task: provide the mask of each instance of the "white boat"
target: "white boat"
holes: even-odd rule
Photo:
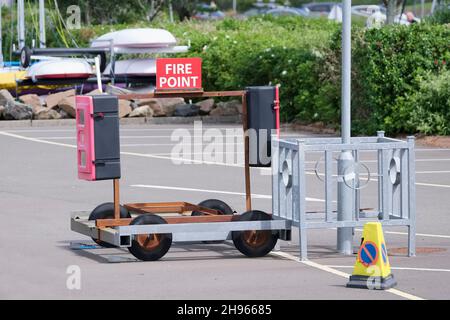
[[[115,62],[114,73],[117,76],[124,76],[143,77],[152,76],[156,74],[156,59],[138,59],[120,60]],[[111,64],[109,64],[104,71],[104,75],[109,76],[111,71]]]
[[[48,79],[87,79],[93,75],[93,68],[89,63],[82,59],[66,59],[58,59],[46,60],[38,62],[34,64],[28,69],[27,73],[27,77],[32,79],[33,82],[37,82],[37,80]]]
[[[352,14],[359,16],[366,17],[368,17],[377,12],[382,12],[380,13],[386,14],[386,10],[384,6],[376,5],[354,5],[356,6],[352,6]]]
[[[153,48],[170,47],[176,45],[176,38],[169,32],[163,29],[149,28],[138,28],[134,29],[126,29],[105,34],[97,38],[91,42],[91,48],[109,48],[111,44],[115,47],[138,48]]]

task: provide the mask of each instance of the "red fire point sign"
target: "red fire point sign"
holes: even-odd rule
[[[156,60],[156,70],[157,90],[164,89],[202,89],[202,58],[161,58]]]

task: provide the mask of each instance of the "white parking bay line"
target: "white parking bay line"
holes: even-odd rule
[[[344,272],[334,269],[331,267],[324,265],[308,260],[302,261],[297,257],[287,253],[279,251],[272,251],[271,255],[277,256],[301,263],[306,265],[326,272],[348,279],[350,275]],[[391,288],[392,289],[385,290],[385,292],[388,292],[404,298],[410,300],[426,300],[422,298],[405,292],[400,290]]]
[[[177,158],[169,156],[161,156],[149,154],[145,154],[133,152],[121,152],[122,155],[128,155],[142,157],[159,159],[175,161],[183,161],[194,164],[203,164],[223,166],[234,167],[243,167],[243,164],[232,164],[217,162],[205,161],[201,160]],[[0,131],[0,135],[2,135],[16,138],[29,141],[65,147],[76,148],[76,145],[74,145],[63,143],[45,140],[23,136],[3,131]],[[416,185],[422,186],[435,187],[446,188],[450,188],[450,185],[435,184],[416,182]],[[258,168],[262,171],[271,170],[270,168]],[[434,159],[437,160],[450,160],[450,159]],[[314,174],[313,172],[308,174]]]
[[[439,238],[450,239],[450,235],[444,235],[432,234],[416,233],[416,236],[428,237],[435,238]],[[408,235],[408,233],[404,232],[389,231],[385,231],[386,234],[401,235]],[[362,233],[362,229],[356,229],[357,231],[361,231]]]
[[[436,184],[426,183],[416,182],[416,185],[421,186],[433,187],[446,188],[450,188],[450,185]]]
[[[2,135],[20,139],[34,142],[47,144],[52,145],[67,147],[72,148],[77,148],[77,146],[68,144],[50,141],[34,138],[23,136],[11,133],[2,131],[0,131],[0,135]]]
[[[134,185],[130,185],[130,187],[141,188],[161,189],[166,190],[186,191],[195,192],[210,193],[219,194],[223,194],[243,196],[245,197],[245,193],[236,192],[219,190],[203,189],[192,188],[180,187],[165,186],[155,185],[147,185],[138,184]],[[272,195],[255,194],[251,193],[253,198],[266,199],[272,199]],[[311,198],[307,197],[306,200],[312,202],[324,202],[324,200],[315,198]]]
[[[172,136],[166,135],[133,135],[129,136],[125,135],[121,135],[120,138],[123,139],[156,139],[171,138],[172,140]],[[42,136],[38,137],[34,137],[37,139],[56,140],[75,140],[77,136]],[[238,135],[228,135],[227,137],[239,138],[242,136]],[[202,138],[202,136],[189,136],[188,138],[192,139],[195,138]],[[205,146],[208,142],[204,142]],[[179,140],[179,137],[175,139]]]
[[[429,268],[425,268],[405,267],[391,267],[392,270],[416,271],[431,272],[450,272],[450,269],[443,269]],[[332,268],[347,268],[349,269],[354,267],[355,266],[336,265],[327,265],[327,267]]]

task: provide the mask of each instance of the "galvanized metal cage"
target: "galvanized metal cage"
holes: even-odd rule
[[[408,137],[406,141],[388,138],[384,136],[384,132],[380,131],[376,137],[358,137],[352,138],[350,144],[342,144],[341,138],[278,138],[274,136],[272,142],[272,176],[273,212],[274,216],[286,219],[299,228],[300,254],[302,260],[307,260],[307,229],[335,228],[346,227],[360,227],[369,221],[379,221],[385,226],[404,226],[408,228],[408,256],[415,256],[415,155],[414,151],[415,141],[414,137]],[[333,188],[339,183],[344,183],[346,188],[350,188],[353,192],[354,201],[352,219],[345,221],[338,221],[337,215],[333,211]],[[323,210],[314,214],[307,214],[306,207],[308,185],[306,174],[312,174],[323,181]],[[361,190],[372,180],[376,180],[377,187],[378,208],[371,210],[361,210]],[[333,152],[350,151],[353,155],[354,165],[347,167],[342,175],[333,174]],[[376,152],[377,173],[373,174],[361,158],[361,153],[369,151]],[[311,154],[320,157],[315,166],[309,173],[306,164],[306,157]],[[317,168],[322,158],[324,163],[324,174],[319,174]],[[367,173],[362,173],[356,168],[362,168]]]

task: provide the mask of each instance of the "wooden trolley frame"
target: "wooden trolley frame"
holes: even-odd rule
[[[164,217],[168,224],[210,222],[232,222],[237,216],[229,215],[219,215],[218,211],[185,202],[160,202],[158,203],[136,203],[124,204],[124,207],[131,212],[139,214],[153,214],[176,213],[182,215],[178,217]],[[251,188],[249,158],[249,138],[246,133],[248,128],[247,123],[247,102],[246,95],[247,91],[243,90],[237,91],[216,91],[210,92],[186,90],[168,90],[147,94],[126,94],[116,96],[120,99],[124,99],[129,100],[134,99],[167,98],[175,97],[194,98],[229,97],[240,97],[242,101],[242,119],[244,134],[244,151],[245,157],[244,161],[245,181],[246,211],[252,211]],[[114,212],[114,219],[106,219],[96,220],[96,227],[101,228],[116,227],[129,225],[132,218],[120,218],[120,188],[119,179],[113,180]],[[193,211],[197,211],[205,214],[200,216],[191,216],[185,214]]]

